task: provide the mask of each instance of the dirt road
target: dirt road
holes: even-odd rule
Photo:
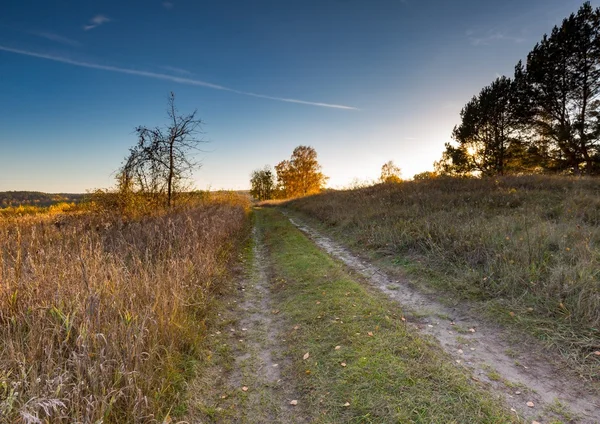
[[[437,340],[452,357],[456,363],[469,369],[474,380],[483,382],[493,390],[503,394],[509,407],[521,417],[549,422],[558,418],[567,422],[600,423],[600,400],[587,391],[584,382],[571,378],[566,378],[564,374],[543,359],[543,348],[539,348],[528,356],[514,350],[503,330],[475,316],[463,305],[448,307],[431,296],[422,294],[405,281],[388,276],[375,266],[361,259],[342,246],[311,227],[298,215],[288,215],[290,221],[322,249],[362,276],[370,285],[396,301],[411,314],[410,320],[416,330]]]

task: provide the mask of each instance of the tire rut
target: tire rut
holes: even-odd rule
[[[437,340],[445,351],[451,355],[458,366],[466,367],[472,374],[472,379],[482,383],[504,396],[510,409],[521,418],[541,422],[549,422],[558,417],[574,423],[600,423],[600,400],[587,392],[582,382],[559,377],[563,374],[549,363],[534,357],[520,357],[518,362],[506,353],[511,347],[502,330],[489,324],[474,316],[464,306],[448,307],[412,288],[407,282],[388,276],[377,267],[361,259],[339,244],[317,231],[296,215],[292,216],[286,211],[282,211],[291,222],[323,250],[366,279],[371,285],[399,303],[404,311],[412,313],[410,320],[416,330]],[[562,406],[568,408],[559,414],[554,413]]]
[[[241,283],[239,288],[242,292],[242,298],[238,304],[237,313],[241,315],[235,327],[229,330],[235,336],[234,350],[235,362],[227,383],[230,389],[240,395],[240,407],[231,422],[252,423],[279,422],[284,423],[306,423],[301,405],[293,406],[289,403],[299,397],[288,375],[289,363],[281,342],[285,342],[285,336],[271,295],[270,282],[267,270],[268,259],[263,247],[259,229],[255,226],[252,234],[254,243],[250,276]]]

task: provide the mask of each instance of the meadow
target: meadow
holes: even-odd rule
[[[0,214],[0,392],[0,421],[34,423],[100,422],[107,423],[142,422],[166,422],[185,405],[185,382],[193,375],[206,333],[206,323],[214,312],[212,306],[215,295],[226,287],[229,266],[247,233],[249,204],[246,198],[231,196],[208,196],[193,205],[136,217],[80,210],[76,213],[44,210],[36,214]]]
[[[600,186],[597,179],[550,176],[509,176],[483,179],[439,178],[390,184],[381,184],[347,191],[332,191],[291,201],[287,206],[318,220],[334,235],[356,250],[370,255],[412,276],[414,280],[435,291],[437,296],[473,300],[495,319],[528,331],[547,345],[556,348],[577,367],[582,376],[598,381],[600,365],[599,347],[600,333]]]

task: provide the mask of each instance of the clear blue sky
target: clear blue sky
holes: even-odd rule
[[[465,102],[499,74],[511,75],[514,66],[552,26],[580,7],[582,1],[562,0],[225,0],[206,2],[191,0],[87,1],[3,0],[0,4],[0,190],[35,190],[51,192],[79,192],[113,185],[113,173],[136,140],[132,130],[139,125],[157,126],[165,122],[166,97],[173,90],[182,113],[196,109],[205,123],[206,152],[201,154],[203,166],[194,176],[197,189],[247,189],[251,170],[288,158],[297,144],[315,146],[331,187],[347,186],[353,179],[376,179],[383,163],[393,159],[406,177],[432,168],[432,162],[438,159]]]

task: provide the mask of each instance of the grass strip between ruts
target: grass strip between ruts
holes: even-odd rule
[[[281,316],[286,322],[285,343],[293,362],[292,376],[302,390],[302,396],[299,400],[312,415],[313,422],[352,422],[475,423],[499,423],[516,422],[516,418],[506,411],[499,400],[469,379],[467,373],[462,369],[434,343],[425,340],[408,328],[398,305],[367,290],[338,263],[320,250],[274,208],[258,209],[256,222],[261,230],[270,258],[274,299],[280,306]]]

